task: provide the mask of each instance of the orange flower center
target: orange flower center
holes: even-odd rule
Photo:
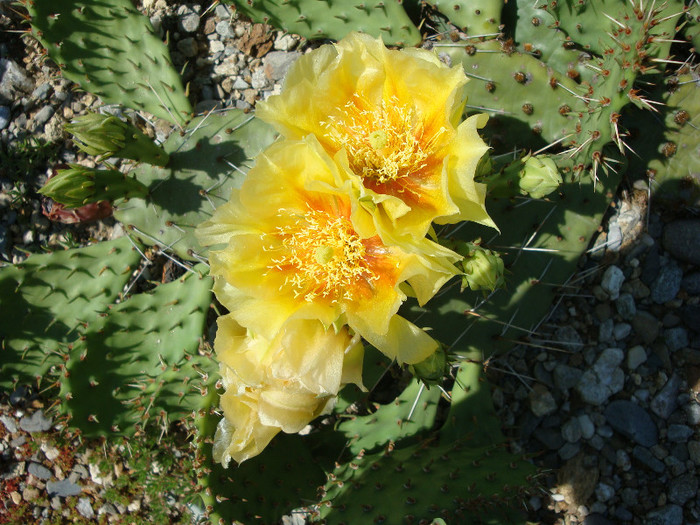
[[[321,210],[310,209],[304,216],[295,215],[293,223],[276,228],[276,235],[281,242],[281,255],[272,259],[272,264],[268,268],[286,272],[285,284],[291,287],[295,297],[303,297],[308,303],[320,297],[331,299],[333,303],[343,300],[351,301],[357,298],[362,285],[378,279],[367,263],[365,245],[347,218],[335,216]],[[279,210],[282,215],[286,210]]]
[[[354,173],[381,183],[391,182],[418,172],[427,166],[427,161],[437,148],[438,139],[446,130],[442,128],[430,138],[425,135],[423,124],[412,107],[400,105],[397,98],[393,96],[388,102],[383,100],[380,107],[372,109],[362,109],[370,104],[364,103],[357,94],[341,110],[339,115],[329,117],[327,122],[322,123],[327,130],[326,138],[336,150],[346,148],[350,165]]]

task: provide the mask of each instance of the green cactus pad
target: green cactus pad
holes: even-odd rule
[[[277,524],[282,516],[300,506],[302,501],[315,501],[317,489],[324,481],[323,472],[316,463],[313,455],[306,445],[305,439],[297,435],[280,434],[274,438],[262,455],[251,459],[238,466],[230,466],[227,470],[212,460],[212,439],[219,417],[207,411],[200,411],[195,421],[197,429],[196,451],[196,462],[199,482],[197,497],[204,505],[206,514],[211,523],[246,523]]]
[[[538,149],[549,142],[557,141],[570,134],[575,122],[572,112],[581,103],[572,93],[578,90],[576,83],[562,74],[549,69],[546,65],[532,56],[518,53],[504,54],[498,42],[490,41],[477,46],[459,47],[448,44],[444,47],[436,45],[436,50],[444,51],[451,57],[454,64],[461,63],[470,79],[466,89],[467,97],[467,111],[487,113],[491,118],[485,132],[492,143],[505,151],[514,147]]]
[[[318,517],[328,524],[382,523],[388,525],[420,522],[440,517],[448,523],[513,523],[524,522],[523,516],[514,508],[514,503],[520,504],[535,473],[534,467],[526,461],[512,454],[502,445],[473,446],[469,439],[463,439],[443,445],[427,442],[398,450],[389,449],[373,454],[360,455],[332,471],[324,488],[324,498],[318,506]]]
[[[418,44],[421,40],[421,35],[411,21],[398,0],[372,0],[340,2],[333,2],[313,0],[232,0],[238,10],[248,16],[255,22],[268,24],[291,33],[295,33],[310,39],[322,38],[339,40],[352,31],[359,31],[377,37],[381,36],[385,44],[410,46]]]
[[[60,68],[64,77],[78,84],[86,91],[98,95],[105,104],[120,104],[137,110],[141,110],[181,126],[191,118],[192,109],[183,89],[180,77],[172,65],[168,49],[155,34],[149,20],[136,9],[130,0],[68,0],[36,1],[24,0],[23,3],[31,16],[32,34],[46,49],[50,57]]]
[[[493,34],[499,32],[499,27],[501,20],[501,11],[504,4],[503,0],[430,0],[429,3],[432,4],[442,12],[453,23],[457,26],[466,30],[469,35]]]
[[[700,205],[700,134],[697,129],[700,122],[700,89],[692,75],[682,75],[677,77],[671,77],[672,82],[664,87],[668,90],[663,98],[667,106],[662,127],[658,122],[658,116],[643,112],[635,108],[625,115],[633,138],[629,146],[641,156],[630,157],[630,172],[648,180],[653,196],[677,208]]]
[[[397,441],[406,439],[419,433],[429,431],[434,425],[437,412],[437,406],[441,393],[438,388],[427,389],[419,381],[412,381],[394,401],[388,404],[379,406],[373,413],[363,416],[351,416],[337,425],[337,430],[346,436],[348,440],[348,450],[353,454],[359,454],[362,450],[371,452],[382,446],[388,441]]]
[[[21,264],[0,269],[0,301],[4,306],[0,322],[0,333],[3,339],[0,351],[0,386],[10,389],[15,382],[29,383],[48,382],[50,370],[64,363],[71,354],[71,346],[79,337],[81,323],[90,323],[117,299],[131,276],[131,271],[137,266],[140,256],[126,237],[113,241],[103,242],[84,248],[31,256]]]
[[[153,418],[166,424],[203,407],[202,376],[213,377],[218,367],[213,360],[200,358],[197,351],[210,301],[211,279],[202,276],[203,264],[176,281],[156,287],[154,293],[140,293],[113,307],[80,329],[81,336],[66,363],[59,394],[63,401],[62,410],[71,416],[71,424],[79,426],[86,435],[105,435],[111,432],[131,434]]]
[[[218,114],[210,114],[193,120],[183,133],[172,133],[163,146],[171,158],[167,168],[141,165],[134,170],[134,177],[150,188],[148,199],[132,199],[116,208],[114,215],[119,220],[147,245],[157,244],[164,249],[170,249],[183,258],[193,259],[192,253],[204,255],[205,249],[199,245],[194,236],[194,228],[211,216],[216,208],[228,200],[232,188],[239,186],[251,164],[251,159],[276,139],[276,133],[269,125],[237,109]]]

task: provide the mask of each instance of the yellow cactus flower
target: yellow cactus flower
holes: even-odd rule
[[[364,350],[357,337],[353,338],[345,328],[337,332],[325,329],[320,322],[313,320],[293,320],[285,324],[272,340],[251,334],[234,320],[230,314],[219,318],[215,347],[225,390],[220,402],[224,417],[218,425],[214,440],[213,453],[214,459],[226,467],[231,459],[240,463],[260,453],[278,432],[297,433],[317,416],[331,408],[338,392],[344,384],[355,383],[362,388],[361,375]]]
[[[460,123],[465,100],[464,89],[467,79],[461,66],[448,67],[429,51],[416,49],[388,50],[380,40],[358,33],[352,33],[334,45],[325,45],[303,56],[293,64],[286,77],[281,93],[257,105],[256,116],[273,124],[286,138],[299,139],[309,134],[315,135],[328,153],[334,156],[341,151],[354,176],[354,182],[363,202],[371,202],[383,208],[394,228],[420,238],[428,232],[431,222],[445,224],[468,220],[494,226],[485,209],[485,185],[473,181],[477,163],[488,148],[476,131],[485,124],[486,115],[474,116]]]
[[[398,239],[378,228],[379,221],[352,197],[347,177],[341,173],[342,168],[327,155],[312,135],[301,141],[285,141],[275,144],[259,156],[241,188],[232,192],[230,201],[219,208],[211,219],[200,226],[198,236],[203,245],[227,243],[225,249],[210,251],[210,272],[215,278],[215,294],[242,325],[270,339],[289,318],[318,319],[326,326],[344,323],[390,357],[409,364],[423,360],[437,347],[437,343],[421,330],[396,314],[406,296],[401,287],[406,282],[421,304],[431,298],[446,281],[458,273],[453,263],[460,259],[459,255],[424,238]]]

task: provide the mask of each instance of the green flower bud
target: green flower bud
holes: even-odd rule
[[[479,240],[475,243],[468,243],[468,253],[462,262],[464,273],[462,277],[462,289],[469,288],[473,290],[477,290],[492,291],[498,288],[505,286],[505,279],[504,275],[505,271],[503,261],[498,254],[479,246]]]
[[[115,170],[98,170],[84,167],[79,165],[71,164],[69,169],[59,170],[39,192],[44,195],[70,208],[80,207],[86,204],[101,201],[113,201],[119,199],[125,199],[133,197],[145,197],[148,193],[148,188],[135,179]]]
[[[535,199],[541,198],[551,193],[557,189],[562,182],[562,178],[553,160],[547,156],[532,156],[528,155],[523,159],[524,165],[519,174],[519,186],[522,194],[526,194]]]
[[[418,379],[428,386],[435,384],[439,384],[449,373],[450,365],[447,352],[441,344],[436,351],[423,361],[415,364],[409,365],[409,371]]]
[[[90,155],[97,156],[101,160],[111,157],[116,157],[134,160],[160,166],[165,166],[169,159],[169,155],[136,127],[113,116],[90,113],[77,118],[70,124],[66,125],[66,130],[71,133],[77,146],[83,151]]]

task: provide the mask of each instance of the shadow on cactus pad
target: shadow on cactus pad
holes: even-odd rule
[[[183,258],[193,259],[192,253],[204,255],[205,251],[193,237],[196,226],[210,217],[216,208],[227,201],[232,189],[239,186],[252,163],[251,159],[276,139],[276,133],[271,127],[249,114],[235,109],[217,114],[210,114],[194,119],[183,132],[174,131],[163,145],[170,158],[168,166],[163,168],[142,164],[137,167],[132,174],[150,189],[147,199],[132,199],[119,205],[115,210],[114,216],[122,222],[143,242],[148,245],[156,244],[163,249],[171,249]]]

